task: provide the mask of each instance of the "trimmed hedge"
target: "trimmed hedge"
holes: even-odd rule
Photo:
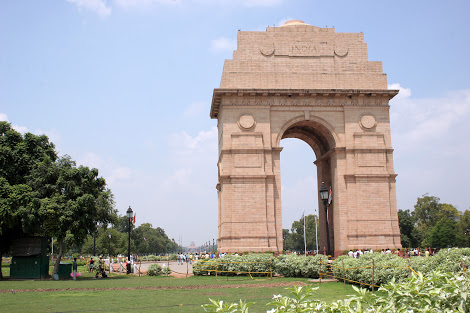
[[[325,255],[307,256],[308,257],[292,254],[287,255],[281,255],[276,258],[274,262],[274,271],[279,274],[285,277],[296,277],[315,278],[319,278],[319,272],[326,272],[327,268],[326,262],[327,264],[328,259]]]
[[[443,249],[434,256],[426,257],[413,257],[406,259],[400,257],[393,254],[383,254],[379,253],[367,254],[362,255],[359,259],[352,258],[348,256],[341,256],[333,261],[333,271],[337,277],[343,277],[343,262],[345,268],[352,268],[344,270],[346,279],[367,284],[372,284],[372,260],[374,260],[374,285],[380,285],[390,282],[393,278],[397,281],[401,281],[410,276],[410,272],[409,265],[414,271],[423,273],[423,275],[427,275],[435,271],[444,272],[458,272],[463,269],[461,263],[463,262],[465,268],[470,267],[470,248],[452,248],[450,249]]]
[[[215,269],[218,271],[217,275],[226,276],[244,275],[259,276],[267,276],[269,271],[287,277],[299,277],[318,278],[320,271],[326,272],[326,267],[327,257],[323,255],[311,256],[285,255],[281,255],[276,258],[271,254],[267,253],[253,253],[245,255],[227,255],[221,258],[215,259],[203,259],[193,264],[193,275],[215,275]]]

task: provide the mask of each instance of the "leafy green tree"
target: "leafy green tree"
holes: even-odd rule
[[[302,218],[298,221],[294,221],[291,227],[291,232],[283,232],[284,240],[284,250],[303,251],[305,247],[304,242],[304,218]],[[316,219],[314,215],[309,215],[305,217],[306,238],[307,246],[307,250],[312,250],[316,249],[316,236],[315,223]]]
[[[165,232],[162,228],[158,227],[156,229],[152,227],[152,224],[148,223],[143,223],[132,232],[132,237],[135,240],[137,253],[142,254],[146,254],[153,253],[157,255],[174,251],[175,245],[168,237]]]
[[[435,248],[444,248],[451,247],[455,245],[456,235],[456,226],[457,222],[452,218],[442,217],[431,230],[430,239],[430,245]]]
[[[0,124],[0,260],[4,253],[9,251],[13,239],[20,237],[24,234],[34,232],[27,226],[35,225],[31,223],[24,223],[24,221],[30,221],[39,208],[39,202],[38,195],[32,187],[28,185],[32,169],[37,167],[40,162],[54,162],[57,158],[54,146],[46,136],[37,136],[27,132],[24,136],[12,128],[11,124],[2,121]],[[0,279],[4,278],[0,269]]]
[[[33,171],[31,185],[41,192],[40,207],[34,218],[36,225],[40,225],[41,229],[45,234],[57,239],[58,249],[58,257],[54,267],[53,274],[57,274],[60,261],[67,247],[82,245],[89,234],[93,233],[96,229],[96,224],[100,223],[106,225],[115,221],[116,217],[113,196],[110,190],[106,188],[106,182],[102,177],[98,177],[98,170],[82,166],[77,167],[75,163],[69,156],[61,157],[57,162],[38,167],[37,171]]]
[[[437,231],[435,227],[440,220],[441,222],[438,228],[442,227],[443,223],[449,225],[460,219],[461,214],[453,205],[439,202],[439,198],[426,194],[419,198],[418,198],[413,215],[416,220],[416,228],[415,233],[419,233],[421,237],[420,245],[425,247],[428,246],[432,246],[439,243],[439,245],[444,244],[438,239],[440,231]],[[452,233],[453,242],[452,243],[453,246],[458,246],[459,244],[456,240],[458,239],[457,232],[457,228],[454,228],[448,231],[448,234]],[[444,220],[452,220],[453,222],[444,222]]]
[[[440,199],[438,197],[430,196],[427,193],[420,198],[419,197],[416,204],[414,207],[414,217],[415,215],[417,225],[424,230],[432,227],[436,224],[440,217],[440,202],[439,204]]]
[[[127,255],[128,243],[128,233],[119,232],[116,228],[112,227],[106,228],[105,226],[99,227],[96,233],[96,255],[107,255],[116,256],[120,254]],[[94,238],[92,233],[86,239],[82,247],[82,253],[93,255],[94,249]],[[131,249],[135,248],[135,243],[131,240]],[[111,239],[109,238],[109,234],[111,234]]]
[[[402,211],[404,210],[398,210],[399,225],[401,236],[401,243],[403,247],[416,247],[420,245],[421,239],[421,235],[420,231],[416,226],[416,219],[413,213],[408,210]]]
[[[61,257],[67,248],[74,246],[81,246],[89,233],[94,231],[96,223],[107,224],[114,221],[116,214],[114,208],[113,196],[110,190],[106,188],[106,181],[97,175],[99,170],[81,166],[77,167],[74,161],[68,156],[58,158],[53,144],[49,142],[47,136],[37,136],[26,132],[24,136],[14,130],[9,123],[0,122],[0,191],[1,195],[0,204],[0,254],[4,253],[11,245],[12,233],[17,237],[23,235],[38,235],[56,238],[59,250],[59,256],[54,268],[53,274],[57,273]]]
[[[470,210],[466,210],[461,216],[458,222],[457,223],[457,241],[459,246],[464,247],[470,247]]]

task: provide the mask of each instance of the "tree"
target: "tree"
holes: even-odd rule
[[[399,225],[401,236],[401,243],[403,247],[416,247],[420,245],[421,239],[421,235],[420,231],[416,226],[416,218],[413,213],[408,210],[402,211],[404,210],[398,210]]]
[[[284,250],[303,251],[305,247],[304,242],[304,219],[303,217],[298,221],[294,221],[291,227],[291,233],[283,231],[284,243]],[[306,234],[307,250],[312,250],[316,249],[316,234],[315,223],[316,219],[315,215],[307,215],[305,222]]]
[[[452,246],[467,246],[464,236],[464,229],[466,225],[470,225],[470,214],[467,221],[464,214],[457,210],[453,205],[445,203],[440,203],[440,198],[426,194],[418,199],[413,212],[399,210],[398,214],[402,240],[402,245],[410,247],[419,246],[427,247],[431,246],[436,247],[444,247],[450,244]],[[449,242],[445,240],[445,236],[453,239]],[[450,225],[454,225],[448,229],[444,229],[444,227],[450,227]]]
[[[436,224],[440,217],[440,202],[439,204],[440,198],[432,196],[428,196],[428,194],[424,194],[421,198],[418,198],[417,203],[414,207],[414,217],[415,215],[417,225],[424,230],[431,228]]]
[[[457,241],[459,246],[464,247],[470,247],[470,210],[466,210],[463,214],[462,213],[459,220],[457,223],[457,237],[456,241]]]
[[[30,174],[41,162],[53,162],[58,158],[53,143],[49,142],[47,136],[37,136],[27,132],[24,136],[12,128],[11,124],[7,122],[0,122],[0,258],[9,251],[13,239],[20,237],[24,234],[30,233],[34,230],[28,228],[31,224],[22,222],[30,220],[39,207],[39,200],[38,195],[32,187],[28,185]],[[0,279],[4,278],[0,269]]]
[[[454,246],[456,237],[456,226],[457,222],[452,218],[442,217],[431,230],[430,239],[430,243],[432,247],[439,248],[445,248]]]
[[[132,232],[132,237],[136,243],[136,249],[137,253],[142,254],[146,254],[153,253],[157,255],[174,251],[176,245],[169,239],[165,232],[162,228],[158,227],[156,229],[152,227],[152,224],[148,223],[143,223]]]
[[[53,273],[57,273],[60,260],[66,247],[81,246],[89,233],[94,231],[96,223],[107,224],[114,221],[116,215],[112,193],[106,186],[105,180],[97,175],[99,170],[81,166],[77,167],[74,161],[68,156],[58,158],[54,145],[48,141],[47,135],[37,136],[26,132],[24,136],[14,130],[9,123],[0,122],[0,191],[1,195],[0,204],[0,257],[11,245],[12,233],[17,237],[23,235],[38,235],[56,238],[59,248],[59,257],[55,265]]]
[[[64,156],[54,163],[38,167],[37,171],[33,171],[31,182],[33,187],[40,191],[41,195],[39,211],[33,215],[45,234],[57,239],[58,247],[58,257],[54,267],[53,274],[57,274],[60,261],[66,248],[72,246],[81,246],[89,234],[95,231],[97,222],[106,225],[115,221],[116,213],[114,206],[113,196],[110,190],[106,188],[106,183],[104,179],[98,176],[98,170],[82,166],[77,167],[75,163],[69,156]]]

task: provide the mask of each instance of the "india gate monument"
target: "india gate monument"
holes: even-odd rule
[[[282,156],[281,140],[285,138],[297,138],[306,142],[315,151],[318,187],[324,185],[332,190],[332,202],[325,208],[319,198],[319,212],[320,252],[325,251],[329,229],[330,254],[339,255],[345,250],[371,248],[375,250],[386,248],[401,248],[396,199],[396,176],[393,166],[393,152],[390,129],[389,102],[399,91],[387,89],[387,78],[380,61],[368,61],[368,50],[362,33],[337,33],[334,28],[319,28],[294,19],[279,27],[269,27],[264,31],[239,31],[233,58],[225,61],[220,88],[214,89],[210,113],[211,118],[218,120],[218,248],[219,252],[268,251],[283,251],[280,160]],[[318,189],[310,192],[318,194]]]

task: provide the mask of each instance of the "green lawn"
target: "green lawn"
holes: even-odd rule
[[[9,291],[0,293],[0,312],[127,312],[131,309],[135,312],[204,312],[200,305],[209,303],[209,298],[226,301],[235,302],[241,299],[258,303],[250,308],[250,312],[266,312],[269,307],[266,306],[274,294],[288,294],[284,287],[259,286],[265,284],[297,281],[305,283],[309,283],[307,279],[296,278],[252,279],[244,277],[217,278],[213,277],[196,277],[184,278],[160,277],[116,275],[106,279],[94,279],[92,274],[85,273],[78,281],[66,280],[54,281],[50,280],[40,281],[0,281],[0,289]],[[322,283],[316,297],[325,301],[330,301],[344,298],[353,293],[351,287],[344,288],[343,283]],[[199,286],[203,285],[205,289],[176,289],[150,290],[144,288],[159,287],[176,287]],[[236,285],[239,284],[251,284],[247,287],[233,288],[218,288],[214,285]],[[66,290],[71,288],[90,289],[96,290]],[[16,290],[22,289],[26,291],[11,293],[11,289]],[[114,290],[110,288],[131,288],[124,290]],[[54,291],[38,291],[41,289],[54,289]]]

